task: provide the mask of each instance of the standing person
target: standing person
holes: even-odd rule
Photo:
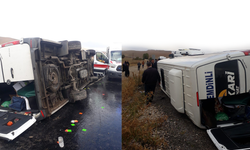
[[[142,81],[144,83],[145,87],[145,95],[146,95],[150,92],[152,91],[154,95],[155,88],[158,80],[159,84],[160,84],[160,76],[158,72],[155,68],[152,68],[152,63],[150,62],[147,63],[148,69],[145,70],[143,74]],[[152,102],[153,96],[153,95],[147,99],[147,105],[150,102]]]
[[[153,68],[156,68],[157,70],[157,59],[155,59],[155,62]]]
[[[125,71],[125,67],[126,61],[122,64],[122,72],[124,72]]]
[[[127,61],[128,66],[130,66],[130,63]]]
[[[127,70],[126,72],[127,68],[127,62],[126,60],[123,64],[123,72],[125,72],[125,76],[127,76]]]
[[[125,76],[128,77],[129,77],[130,72],[129,71],[129,62],[127,60],[125,67],[126,65]]]
[[[151,60],[152,66],[154,69],[155,67],[154,59]]]
[[[138,65],[138,72],[140,69],[141,63],[139,61],[137,65]]]
[[[142,68],[144,68],[144,59],[142,62]]]

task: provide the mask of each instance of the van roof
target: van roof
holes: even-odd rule
[[[218,61],[223,59],[227,59],[227,57],[228,53],[231,57],[244,56],[244,55],[243,51],[223,51],[225,52],[212,53],[203,55],[189,56],[180,57],[176,57],[172,59],[167,58],[169,59],[160,60],[158,63],[159,64],[167,64],[176,66],[191,67],[195,67],[206,64],[211,62]]]

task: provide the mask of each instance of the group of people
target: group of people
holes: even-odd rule
[[[125,61],[123,64],[123,72],[125,72],[125,76],[128,77],[129,77],[129,72],[130,74],[129,69],[129,65],[130,65],[128,61]]]
[[[157,69],[157,59],[153,59],[151,60],[152,66],[152,67]],[[144,67],[144,61],[142,61],[142,63],[139,62],[137,63],[138,67],[138,72],[140,69],[141,64],[142,66],[143,69]],[[147,63],[149,62],[148,60]]]
[[[143,72],[142,79],[143,84],[144,82],[145,91],[145,95],[149,95],[147,94],[151,92],[151,93],[147,100],[147,104],[149,104],[149,102],[152,102],[153,97],[155,90],[155,88],[158,82],[160,85],[160,76],[157,69],[157,59],[152,59],[151,61],[147,61],[146,66],[147,64],[147,69]],[[129,75],[129,65],[130,65],[128,61],[125,61],[123,64],[123,71],[125,71],[125,76],[128,77]],[[138,70],[140,70],[140,68],[141,64],[143,69],[144,67],[144,61],[141,62],[143,63],[139,62],[138,63]]]

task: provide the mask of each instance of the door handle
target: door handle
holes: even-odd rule
[[[14,77],[14,71],[12,67],[11,69],[11,75],[13,79]]]

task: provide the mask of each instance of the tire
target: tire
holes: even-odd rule
[[[60,87],[60,73],[57,66],[53,64],[49,64],[49,65],[44,66],[44,70],[45,76],[44,74],[46,87],[49,87],[49,91],[53,92],[54,93],[58,91]]]
[[[79,41],[69,41],[68,44],[68,48],[69,52],[71,50],[81,50],[81,42]]]

